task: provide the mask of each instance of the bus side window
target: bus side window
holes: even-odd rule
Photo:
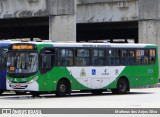
[[[67,49],[61,48],[63,49],[59,49],[58,54],[58,66],[73,66],[73,50],[71,49]]]
[[[89,61],[89,49],[76,49],[75,52],[75,66],[88,66],[90,62]]]
[[[115,59],[113,60],[115,60],[115,64],[116,66],[120,65],[120,50],[119,49],[115,49],[115,57],[114,55]]]
[[[51,55],[42,54],[42,67],[45,68],[51,68]]]
[[[147,65],[150,63],[148,61],[150,60],[148,59],[149,55],[148,50],[144,49],[145,50],[140,49],[142,50],[137,50],[136,53],[136,64],[139,65]]]
[[[136,50],[136,65],[141,65],[142,63],[142,54],[144,54],[143,50]]]
[[[129,50],[129,51],[128,55],[129,53],[128,58],[128,64],[130,65],[134,65],[135,63],[135,51],[133,50]]]
[[[114,65],[114,50],[112,49],[108,49],[107,52],[107,65],[112,66]]]
[[[92,52],[92,65],[95,66],[101,66],[105,65],[105,50],[101,49],[94,49]]]
[[[156,59],[155,61],[156,56],[156,52],[155,49],[151,49],[150,51],[149,49],[149,60],[150,64],[155,64],[155,63]]]
[[[128,63],[128,51],[126,50],[122,50],[122,65],[127,65]]]

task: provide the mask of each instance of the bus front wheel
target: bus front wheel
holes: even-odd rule
[[[4,90],[0,90],[0,96],[3,92],[4,94]]]
[[[129,85],[128,81],[124,78],[121,78],[118,80],[117,87],[116,89],[111,89],[112,93],[117,94],[125,94],[129,89]]]
[[[58,83],[56,93],[57,98],[58,97],[62,97],[66,96],[68,89],[69,91],[67,83],[66,84],[65,80],[60,80]]]
[[[27,92],[21,91],[15,91],[16,95],[25,95],[26,93]]]
[[[39,97],[40,96],[40,92],[32,91],[29,93],[34,97]]]

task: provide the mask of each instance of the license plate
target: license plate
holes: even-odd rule
[[[16,85],[16,88],[21,88],[21,85]]]

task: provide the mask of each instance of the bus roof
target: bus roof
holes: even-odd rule
[[[148,47],[146,46],[151,47],[149,46],[153,47],[157,47],[157,45],[153,44],[133,44],[129,43],[123,44],[119,43],[121,44],[117,43],[66,43],[68,42],[64,43],[60,42],[59,43],[55,42],[20,42],[23,43],[27,44],[25,43],[32,44],[41,45],[45,44],[46,46],[49,45],[53,45],[55,47],[79,47],[94,48],[92,47],[101,48],[107,48],[111,47],[115,48],[119,47],[120,48],[133,48],[131,47],[138,48]]]

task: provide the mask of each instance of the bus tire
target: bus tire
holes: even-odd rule
[[[15,91],[16,95],[25,95],[26,93],[27,92]]]
[[[129,84],[126,78],[120,78],[117,83],[117,88],[115,89],[111,89],[112,93],[117,94],[125,94],[129,89]]]
[[[118,93],[117,89],[111,89],[112,93],[114,94],[118,94]]]
[[[4,90],[0,90],[0,96],[3,92],[4,94]]]
[[[65,82],[65,80],[60,80],[57,85],[56,94],[57,97],[62,97],[66,96],[67,93],[69,89],[68,88],[68,84],[69,83]]]
[[[90,92],[94,95],[101,95],[102,93],[102,91],[100,90],[93,90]]]
[[[30,92],[30,94],[34,97],[39,97],[40,96],[40,92],[34,91]]]

